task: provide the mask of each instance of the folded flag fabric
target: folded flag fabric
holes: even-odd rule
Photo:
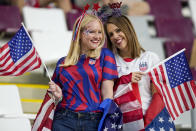
[[[0,76],[7,76],[11,75],[16,76],[21,75],[26,72],[31,71],[40,67],[41,65],[41,60],[36,50],[33,45],[31,40],[28,34],[23,26],[21,26],[21,27],[12,39],[7,43],[0,48]]]
[[[163,97],[164,104],[166,105],[166,108],[174,121],[180,114],[193,108],[195,108],[196,100],[196,86],[192,76],[184,51],[183,50],[178,52],[171,57],[165,60],[158,65],[153,68],[149,73],[150,76],[152,81],[160,95]]]
[[[102,110],[103,114],[102,119],[101,119],[99,124],[98,131],[121,131],[122,129],[122,114],[119,108],[115,102],[113,100],[109,99],[105,99],[100,105],[100,110]]]
[[[123,114],[123,131],[144,131],[144,123],[143,119],[142,106],[140,102],[140,98],[138,94],[138,84],[136,83],[132,83],[130,82],[131,77],[129,76],[132,74],[127,75],[119,78],[115,84],[114,91],[114,101],[117,103]],[[136,95],[137,93],[137,97]]]
[[[38,112],[32,128],[32,131],[51,131],[52,127],[52,123],[54,115],[55,107],[54,100],[49,96],[48,92],[47,92],[44,99],[42,104]]]
[[[173,120],[170,116],[166,108],[162,108],[164,109],[158,114],[157,115],[153,120],[145,129],[145,131],[174,131],[176,130],[175,128],[175,124],[174,126]]]
[[[173,120],[168,112],[162,99],[162,98],[158,92],[153,95],[151,103],[144,117],[145,127],[145,131],[174,131],[176,130],[175,127]]]

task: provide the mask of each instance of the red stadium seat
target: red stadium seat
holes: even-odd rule
[[[165,42],[165,46],[164,44],[165,47],[166,57],[168,57],[172,55],[180,50],[185,48],[186,49],[185,52],[188,62],[190,59],[190,57],[192,49],[192,45],[193,45],[191,41],[191,43],[185,42]]]
[[[68,12],[66,15],[67,24],[68,30],[72,30],[75,22],[78,17],[82,14],[82,12],[76,11],[72,12]]]
[[[181,8],[182,8],[180,4],[180,1],[178,0],[148,0],[146,1],[150,4],[151,10],[151,14],[155,16],[155,17],[159,17],[163,18],[164,17],[169,18],[167,17],[172,18],[170,17],[175,18],[182,18]]]
[[[189,42],[189,43],[193,42],[194,37],[193,30],[193,25],[191,20],[190,19],[180,18],[156,18],[155,20],[155,24],[157,32],[157,36],[159,37],[163,37],[169,39],[170,41],[181,42]]]
[[[14,33],[20,28],[22,20],[20,12],[18,7],[12,6],[4,6],[0,5],[0,31],[4,31],[10,33]]]

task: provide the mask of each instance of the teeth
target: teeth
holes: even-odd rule
[[[93,41],[91,42],[97,43],[100,41]]]
[[[116,41],[117,44],[121,43],[122,40],[121,39],[119,40]]]

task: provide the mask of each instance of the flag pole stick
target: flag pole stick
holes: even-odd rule
[[[171,56],[163,60],[148,70],[142,73],[146,74],[152,70],[154,68],[160,65],[160,64],[164,63],[173,57],[174,57],[182,52],[186,50],[185,48],[177,52]]]
[[[52,82],[51,77],[47,68],[44,62],[43,61],[43,60],[40,55],[40,58],[42,62],[42,64],[43,64],[46,71],[50,80],[50,82],[51,80]],[[31,37],[27,31],[27,30],[23,22],[21,23],[25,30],[31,41],[34,47],[35,47],[35,45]],[[36,50],[37,50],[37,49],[36,48]]]

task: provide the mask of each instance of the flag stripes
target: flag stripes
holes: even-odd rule
[[[50,97],[48,93],[46,93],[45,97],[38,113],[37,112],[37,116],[34,122],[34,124],[32,128],[32,131],[51,131],[52,124],[54,113],[55,107],[54,100]]]
[[[123,114],[123,129],[124,131],[135,130],[140,131],[144,130],[144,123],[143,118],[142,107],[139,101],[135,96],[133,89],[136,86],[138,89],[138,85],[134,83],[128,83],[123,80],[127,79],[125,80],[129,79],[130,75],[126,75],[128,76],[124,76],[124,78],[119,78],[119,80],[117,83],[116,88],[114,94],[115,94],[114,99],[116,103],[117,103],[121,110]]]
[[[161,93],[164,97],[163,97],[166,104],[166,106],[170,114],[174,120],[181,114],[185,111],[189,110],[195,107],[195,99],[196,97],[195,92],[193,89],[194,86],[195,88],[194,82],[193,80],[186,82],[183,83],[174,88],[171,88],[169,83],[170,83],[168,79],[166,68],[164,64],[162,64],[152,70],[149,74],[154,83],[158,88]]]
[[[25,72],[27,72],[37,68],[40,67],[41,61],[37,56],[37,54],[35,48],[33,48],[23,57],[15,63],[13,61],[10,55],[6,55],[10,53],[9,46],[6,45],[8,44],[4,45],[8,48],[4,48],[4,50],[5,51],[1,52],[2,57],[0,59],[1,59],[0,66],[0,75],[12,75],[17,76],[23,74]]]
[[[11,75],[16,76],[21,75],[26,72],[31,71],[40,67],[41,65],[41,60],[28,35],[23,26],[20,29],[12,39],[7,43],[0,48],[0,75],[5,76]]]

